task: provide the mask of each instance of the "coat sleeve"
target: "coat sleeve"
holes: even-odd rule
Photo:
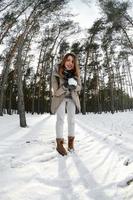
[[[57,78],[54,74],[52,77],[52,85],[54,96],[59,96],[67,92],[63,86],[64,85],[60,86],[59,85],[58,80],[58,76]]]
[[[76,92],[80,92],[81,90],[81,79],[79,78],[77,78],[77,85],[75,90]]]

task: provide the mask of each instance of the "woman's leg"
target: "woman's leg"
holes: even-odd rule
[[[67,108],[68,124],[68,151],[72,152],[73,150],[74,152],[74,146],[75,130],[75,115],[76,107],[73,101],[74,100],[69,99],[71,100],[68,100],[67,104]]]
[[[63,134],[63,129],[65,114],[65,108],[66,102],[64,98],[63,102],[62,102],[57,110],[57,114],[56,129],[56,139],[57,145],[56,149],[62,156],[67,155],[67,152],[63,145],[64,141]]]
[[[63,129],[64,125],[65,111],[65,107],[66,103],[65,99],[64,99],[58,108],[56,114],[57,114],[56,123],[56,138],[63,138]]]
[[[72,99],[68,99],[67,104],[67,113],[68,127],[68,136],[70,136],[74,137],[75,135],[75,114],[76,108],[75,104]]]

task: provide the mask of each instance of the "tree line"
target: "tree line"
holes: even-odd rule
[[[132,70],[132,60],[133,48],[132,35],[133,21],[128,11],[133,5],[127,1],[122,2],[118,0],[111,0],[107,1],[101,0],[97,1],[97,5],[101,13],[101,17],[96,20],[91,27],[86,30],[86,38],[78,39],[78,34],[83,31],[79,25],[73,21],[73,15],[66,8],[70,0],[51,0],[29,0],[25,1],[17,0],[0,1],[0,12],[2,13],[0,17],[0,44],[3,49],[0,55],[0,65],[1,69],[0,76],[0,117],[5,113],[11,114],[14,112],[18,113],[20,118],[20,127],[26,127],[26,121],[25,112],[36,113],[41,114],[45,112],[50,112],[50,108],[52,95],[51,86],[51,78],[54,67],[58,64],[64,54],[69,51],[74,52],[78,58],[81,72],[82,88],[80,95],[81,107],[81,111],[84,115],[88,112],[100,113],[105,112],[109,112],[113,113],[118,111],[133,110],[133,93]],[[74,37],[73,42],[69,43],[70,37]]]

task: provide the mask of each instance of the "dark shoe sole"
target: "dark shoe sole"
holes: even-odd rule
[[[67,155],[67,153],[65,154],[59,151],[57,150],[59,149],[56,149],[59,154],[63,156]]]

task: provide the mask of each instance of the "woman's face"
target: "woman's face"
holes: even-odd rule
[[[64,65],[66,66],[64,67],[68,70],[70,70],[74,69],[74,58],[70,55],[69,55],[66,60]]]

